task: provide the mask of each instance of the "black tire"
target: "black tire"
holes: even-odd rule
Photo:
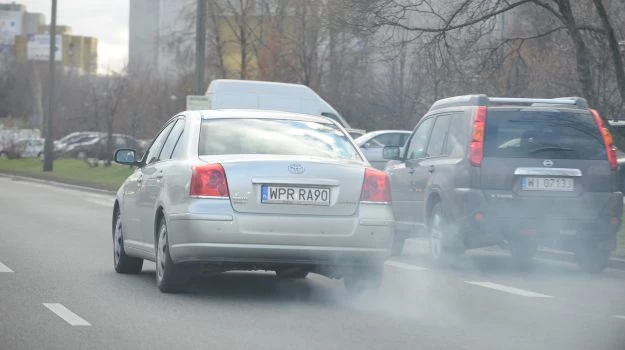
[[[610,255],[610,250],[603,246],[597,242],[588,242],[579,247],[575,255],[577,263],[581,270],[587,273],[596,274],[603,272],[609,263]]]
[[[457,259],[464,251],[463,249],[454,245],[450,240],[453,228],[445,217],[442,208],[440,201],[435,203],[431,211],[429,220],[428,221],[428,234],[430,243],[430,247],[429,251],[430,259],[434,266],[439,267],[448,267],[456,263]]]
[[[162,293],[179,293],[186,290],[189,280],[190,275],[188,271],[173,263],[169,252],[168,233],[165,219],[161,219],[158,232],[156,236],[155,248],[156,250],[156,280],[157,286]]]
[[[112,234],[113,240],[113,259],[115,271],[122,274],[137,274],[141,272],[143,264],[143,259],[129,256],[125,253],[124,245],[123,230],[120,212],[116,210],[115,217],[115,221]]]
[[[519,237],[509,242],[509,250],[512,258],[516,267],[523,268],[527,268],[531,266],[532,262],[537,250],[537,244],[535,239],[527,237]]]
[[[359,294],[367,290],[377,290],[382,286],[384,266],[380,265],[379,266],[373,265],[371,266],[366,266],[355,268],[344,275],[344,284],[347,290],[351,294]]]
[[[281,279],[304,279],[308,276],[309,272],[309,271],[302,269],[282,269],[280,270],[276,270],[276,276]]]
[[[402,237],[398,237],[396,236],[393,241],[391,249],[391,256],[399,256],[402,254],[405,244],[405,242],[406,238]]]

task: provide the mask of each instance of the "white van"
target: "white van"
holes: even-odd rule
[[[209,109],[250,109],[273,110],[324,116],[334,119],[350,132],[358,133],[362,130],[352,129],[334,108],[307,86],[298,84],[226,79],[218,79],[212,81],[208,88],[206,93]]]

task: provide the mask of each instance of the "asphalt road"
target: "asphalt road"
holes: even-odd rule
[[[347,294],[341,281],[313,275],[302,281],[278,281],[272,273],[229,273],[195,281],[186,294],[166,295],[159,292],[154,283],[154,265],[148,262],[140,276],[117,275],[112,268],[112,243],[110,229],[112,197],[0,177],[0,349],[366,349],[625,349],[625,270],[610,269],[598,276],[584,275],[571,263],[538,260],[530,271],[518,271],[511,266],[508,256],[497,249],[470,253],[454,268],[440,271],[431,267],[421,253],[423,248],[419,241],[408,242],[403,256],[387,262],[382,289],[353,298]]]

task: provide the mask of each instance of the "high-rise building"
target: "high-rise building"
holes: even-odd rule
[[[137,72],[143,69],[157,69],[160,74],[165,75],[169,74],[176,59],[175,54],[167,46],[167,42],[175,32],[187,30],[187,23],[184,19],[185,10],[196,3],[192,0],[130,0],[129,25],[129,67],[130,73]]]

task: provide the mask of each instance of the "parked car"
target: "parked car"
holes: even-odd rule
[[[69,134],[58,140],[54,141],[54,147],[55,155],[58,156],[64,155],[68,148],[69,147],[75,144],[88,142],[93,140],[105,134],[100,132],[94,132],[88,131],[86,132],[82,131],[80,132],[74,132]]]
[[[109,156],[107,149],[108,136],[104,134],[93,137],[88,137],[86,141],[69,145],[66,149],[64,155],[66,157],[79,159],[94,158],[101,160],[105,160],[113,157],[112,152]],[[113,150],[119,148],[125,148],[140,149],[139,144],[137,140],[131,136],[120,134],[112,134],[113,142]]]
[[[437,101],[420,121],[413,132],[404,152],[400,154],[398,147],[386,147],[385,156],[396,160],[387,167],[392,189],[394,214],[397,221],[397,233],[394,252],[400,251],[405,237],[424,227],[429,238],[431,259],[438,264],[447,264],[467,249],[507,243],[514,261],[525,266],[534,254],[539,243],[550,243],[575,253],[577,263],[585,271],[598,272],[604,269],[616,244],[616,235],[621,225],[623,206],[623,195],[617,182],[617,161],[610,133],[597,111],[588,108],[586,101],[580,98],[539,99],[496,98],[473,94]]]
[[[162,292],[183,291],[192,274],[204,271],[218,272],[230,270],[272,270],[283,278],[304,278],[310,271],[343,279],[348,289],[357,291],[364,287],[377,287],[381,282],[384,261],[389,256],[393,234],[393,220],[387,174],[370,167],[351,139],[335,122],[325,118],[284,112],[231,110],[219,111],[186,112],[167,122],[141,160],[137,160],[134,150],[125,149],[117,150],[115,158],[118,163],[136,166],[136,171],[126,180],[117,193],[113,211],[114,266],[118,273],[140,273],[144,259],[156,261],[156,283]]]
[[[30,139],[23,139],[11,144],[8,146],[0,150],[0,158],[9,158],[7,159],[23,158],[42,157],[43,153],[44,143],[44,139],[38,138],[34,138]]]
[[[411,133],[410,131],[400,130],[380,130],[367,133],[355,139],[355,143],[359,146],[361,150],[372,166],[378,169],[384,169],[388,161],[383,156],[383,150],[385,146],[403,147]]]

